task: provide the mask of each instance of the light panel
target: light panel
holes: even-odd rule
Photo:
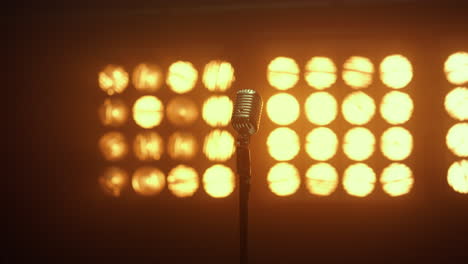
[[[332,194],[336,189],[338,185],[338,175],[337,171],[334,167],[327,163],[318,163],[311,166],[307,171],[305,175],[306,179],[306,187],[310,193],[319,196],[328,196]]]
[[[181,198],[193,196],[197,190],[199,186],[198,174],[194,168],[184,165],[178,165],[169,172],[167,179],[168,185],[168,189],[176,196]]]
[[[268,185],[270,189],[275,195],[280,196],[289,196],[295,193],[299,187],[300,183],[300,178],[299,173],[296,167],[289,163],[282,162],[284,163],[279,163],[273,166],[269,171],[267,177]]]
[[[291,88],[298,82],[299,78],[299,68],[295,60],[291,58],[285,57],[278,57],[273,59],[268,66],[267,74],[267,78],[271,86],[272,86],[279,90],[287,90]]]
[[[136,124],[143,128],[149,129],[158,126],[162,122],[164,115],[164,107],[160,99],[154,96],[142,96],[136,101],[133,107],[133,118]]]
[[[331,87],[335,83],[337,78],[336,73],[337,69],[334,63],[330,58],[326,57],[312,57],[307,63],[305,67],[305,73],[304,77],[307,83],[312,87],[318,90],[323,90]]]

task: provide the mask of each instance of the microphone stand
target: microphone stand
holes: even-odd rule
[[[248,264],[248,202],[250,190],[251,167],[250,160],[250,154],[249,145],[250,135],[246,134],[240,134],[238,138],[236,143],[237,163],[237,171],[239,178],[239,211],[240,253],[240,264]]]

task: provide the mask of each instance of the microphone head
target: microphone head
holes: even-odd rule
[[[242,135],[251,135],[257,132],[259,128],[261,114],[262,108],[262,99],[258,93],[254,90],[250,89],[242,89],[237,92],[236,96],[236,100],[231,121],[232,125],[237,132]]]

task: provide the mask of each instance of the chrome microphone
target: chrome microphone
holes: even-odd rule
[[[259,128],[261,113],[263,104],[262,99],[258,93],[254,90],[250,89],[243,89],[238,91],[236,96],[236,100],[231,121],[233,127],[240,135],[245,136],[249,136],[257,132]]]

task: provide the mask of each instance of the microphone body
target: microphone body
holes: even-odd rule
[[[233,114],[231,122],[235,130],[242,136],[248,136],[252,135],[258,131],[259,127],[262,108],[262,100],[259,94],[254,90],[248,89],[238,90],[236,97]]]

